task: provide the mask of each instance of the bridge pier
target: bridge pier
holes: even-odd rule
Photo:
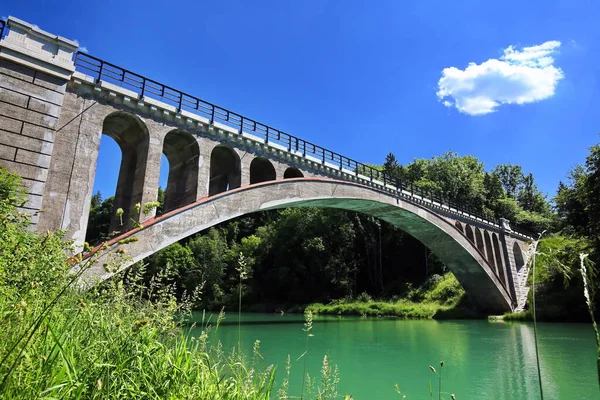
[[[31,223],[32,229],[36,229],[39,222],[39,212],[42,208],[42,204],[55,143],[57,123],[61,110],[68,80],[75,69],[72,57],[78,46],[75,42],[50,34],[26,22],[14,18],[9,21],[11,30],[0,42],[0,131],[0,165],[12,170],[20,175],[28,192],[28,201],[20,210],[32,214]],[[40,41],[46,46],[39,46]]]

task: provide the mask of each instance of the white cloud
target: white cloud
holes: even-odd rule
[[[80,42],[76,39],[73,39],[73,43],[74,41],[77,46],[78,46],[78,50],[85,53],[88,53],[88,50],[86,46],[82,46]]]
[[[549,41],[540,45],[528,47],[519,50],[512,45],[505,49],[502,57],[498,59],[490,59],[480,64],[471,63],[463,70],[454,67],[444,68],[438,84],[437,96],[445,107],[456,107],[460,112],[471,115],[484,115],[495,111],[497,107],[503,104],[526,104],[546,99],[554,95],[557,83],[564,78],[563,71],[554,65],[552,54],[556,52],[561,45],[560,41]]]

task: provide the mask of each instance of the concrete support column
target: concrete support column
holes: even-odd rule
[[[150,137],[148,146],[147,159],[137,161],[136,170],[144,168],[143,180],[138,181],[134,183],[134,196],[139,195],[141,200],[141,211],[136,217],[137,222],[142,223],[146,220],[155,216],[156,210],[154,208],[148,216],[143,213],[144,204],[157,201],[160,176],[160,167],[162,155],[162,140],[152,131],[152,127],[149,126]]]
[[[59,120],[60,132],[56,137],[54,153],[58,156],[52,158],[49,175],[44,197],[43,208],[49,211],[42,213],[40,220],[40,230],[49,230],[62,229],[68,231],[68,238],[75,241],[76,246],[81,246],[85,240],[90,204],[95,176],[104,116],[108,111],[94,101],[85,99],[72,92],[66,92],[62,113]]]
[[[197,140],[199,148],[198,169],[198,182],[196,199],[200,199],[208,196],[209,193],[210,177],[211,153],[218,143],[207,138],[198,136]]]
[[[250,184],[250,165],[254,157],[254,155],[246,151],[235,148],[235,150],[238,154],[240,158],[241,178],[241,186],[246,186]]]

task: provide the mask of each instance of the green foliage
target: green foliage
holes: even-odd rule
[[[387,301],[376,301],[364,292],[355,299],[344,299],[333,301],[328,304],[314,303],[309,305],[306,310],[316,314],[351,315],[374,316],[390,316],[406,318],[432,318],[442,311],[446,312],[458,306],[466,294],[452,273],[448,273],[443,276],[433,276],[421,287],[409,291],[404,298]]]
[[[114,197],[110,197],[104,200],[103,201],[100,192],[98,192],[92,196],[90,211],[88,222],[88,229],[86,233],[86,241],[94,244],[108,239],[108,235],[110,227],[111,219],[113,216],[113,211]]]
[[[579,320],[586,319],[587,311],[582,294],[583,290],[583,283],[580,276],[574,273],[579,268],[579,253],[589,253],[592,249],[590,242],[582,238],[573,236],[552,235],[542,239],[538,246],[538,254],[536,258],[536,297],[538,318],[549,320]]]
[[[28,230],[27,221],[16,209],[22,198],[16,177],[0,168],[0,205],[3,215],[0,231],[0,329],[0,399],[46,398],[103,399],[195,399],[199,398],[256,399],[270,399],[276,370],[271,366],[260,369],[257,363],[251,367],[237,353],[226,357],[219,348],[208,346],[209,326],[198,338],[189,336],[174,317],[189,311],[189,303],[176,304],[172,287],[155,282],[148,286],[136,280],[133,273],[129,273],[127,286],[120,280],[111,281],[96,290],[83,293],[71,286],[77,276],[69,273],[71,267],[65,256],[71,246],[57,234],[50,233],[40,236]],[[178,258],[185,254],[185,249],[173,252]],[[126,291],[125,286],[137,291]]]
[[[504,314],[502,318],[503,321],[531,321],[533,320],[533,316],[531,312],[532,311],[526,311],[522,312],[509,312]]]

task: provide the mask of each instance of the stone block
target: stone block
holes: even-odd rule
[[[2,144],[22,148],[27,150],[44,154],[51,155],[52,151],[53,143],[26,136],[0,130],[0,144]]]
[[[29,101],[29,96],[23,94],[15,91],[0,87],[0,101],[18,106],[26,109]]]
[[[0,76],[0,87],[10,89],[29,96],[45,100],[56,105],[61,105],[64,97],[62,93],[55,92],[53,91],[37,85],[19,80],[13,77],[4,76]]]
[[[60,106],[55,105],[51,103],[35,98],[31,98],[29,102],[28,109],[57,118],[59,117],[60,111]]]
[[[34,82],[33,83],[38,86],[60,93],[64,93],[66,89],[67,84],[66,80],[43,73],[38,71],[35,76]]]
[[[28,199],[26,202],[23,207],[35,210],[40,210],[42,205],[42,196],[40,195],[34,195],[30,194],[28,195]]]
[[[45,127],[52,128],[56,125],[57,118],[46,115],[33,111],[29,110],[10,104],[4,102],[0,102],[0,115],[13,118],[18,120]]]
[[[31,69],[21,65],[15,63],[8,60],[0,59],[0,75],[9,76],[21,80],[25,82],[33,83],[35,71]],[[0,78],[4,80],[4,77]]]
[[[23,126],[23,122],[13,118],[0,115],[0,129],[11,132],[16,133],[20,133]]]
[[[29,194],[43,196],[44,192],[44,188],[45,186],[43,182],[36,181],[27,179],[22,179],[22,184],[27,190]]]
[[[17,149],[13,147],[5,145],[6,144],[0,144],[0,158],[7,160],[14,161],[15,156],[16,152]]]
[[[18,149],[16,154],[15,161],[44,168],[49,168],[51,156],[38,153],[22,149]]]
[[[54,130],[40,126],[34,125],[27,123],[23,123],[22,135],[52,143],[54,140]]]
[[[4,167],[21,176],[22,178],[45,182],[48,174],[48,170],[43,168],[38,167],[0,159],[0,166]]]

